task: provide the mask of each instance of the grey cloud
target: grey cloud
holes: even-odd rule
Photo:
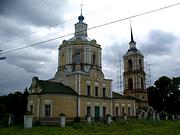
[[[10,64],[6,61],[0,61],[2,65],[1,64],[0,77],[0,95],[9,94],[7,93],[18,91],[23,91],[25,87],[30,87],[32,77],[34,76],[38,76],[41,79],[48,79],[54,75],[54,70],[56,69],[49,68],[46,73],[41,74],[37,73],[33,73],[27,72],[22,68],[19,68],[18,66],[11,64]],[[42,69],[46,67],[44,67],[39,68]]]
[[[36,50],[32,49],[30,49],[30,51],[21,52],[12,54],[8,56],[7,57],[7,62],[10,64],[15,65],[20,68],[24,69],[26,72],[31,73],[38,74],[42,74],[48,72],[53,67],[55,67],[53,58],[50,57],[53,56],[49,53],[52,52],[49,50],[43,51],[40,49]]]
[[[1,31],[0,32],[1,42],[5,41],[4,42],[11,40],[12,40],[16,37],[22,34],[22,33],[25,34],[30,34],[30,31],[28,27],[24,26],[18,24],[12,20],[8,18],[0,17],[0,27]]]
[[[178,49],[180,47],[177,47],[178,42],[179,42],[177,37],[172,33],[162,31],[158,30],[152,30],[148,35],[147,39],[145,42],[141,37],[141,44],[140,46],[140,42],[137,41],[137,43],[136,47],[143,53],[145,57],[145,62],[147,57],[148,57],[148,64],[151,64],[151,78],[152,82],[153,82],[161,76],[165,75],[171,77],[176,76],[180,76],[178,68],[180,64],[177,59],[174,58],[179,56],[179,53],[173,51]],[[117,41],[118,42],[115,42],[111,45],[103,49],[103,65],[106,77],[109,78],[113,79],[113,84],[114,90],[116,89],[117,81],[117,70],[118,60],[119,60],[118,56],[122,57],[125,54],[129,47],[128,42]],[[145,70],[148,71],[148,69],[147,65],[145,65]],[[146,72],[148,77],[149,73],[147,72]],[[173,67],[169,65],[174,65]],[[175,45],[176,45],[176,49],[175,50]]]
[[[2,66],[1,64],[0,77],[0,95],[7,94],[11,92],[19,90],[23,90],[25,87],[29,87],[30,80],[27,79],[31,77],[32,76],[24,71],[24,70],[17,67],[13,65],[8,64],[6,61],[1,61]]]
[[[52,1],[48,0],[31,0],[27,1],[23,0],[15,0],[17,1],[11,0],[0,1],[0,15],[3,16],[8,16],[16,20],[21,24],[27,23],[38,26],[42,26],[51,25],[56,23],[62,21],[62,16],[66,2],[65,0]],[[59,8],[59,5],[61,5],[61,8]]]
[[[115,41],[112,45],[108,46],[105,48],[103,48],[103,53],[102,51],[103,57],[102,56],[103,62],[103,70],[106,77],[107,78],[111,79],[113,80],[112,84],[113,88],[113,90],[117,90],[117,70],[121,70],[117,68],[118,64],[120,64],[120,61],[119,61],[121,58],[121,65],[123,61],[122,62],[122,57],[127,51],[129,47],[128,42],[124,41],[123,42],[119,41]]]
[[[172,48],[173,48],[173,44],[176,42],[177,38],[173,33],[171,33],[159,30],[152,30],[148,35],[147,40],[142,43],[143,44],[142,47],[142,51],[147,54],[152,55],[163,55],[171,52]]]
[[[103,65],[105,66],[109,66],[112,67],[117,66],[119,59],[119,58],[123,58],[122,57],[126,52],[127,51],[129,46],[128,45],[128,41],[127,43],[123,42],[119,43],[121,42],[115,42],[111,45],[106,47],[103,52],[103,63],[104,61]]]
[[[57,51],[58,54],[58,48],[60,43],[59,40],[54,40],[54,41],[46,42],[47,43],[39,44],[40,45],[34,46],[35,49],[54,50]],[[45,38],[44,39],[51,39],[47,37]],[[44,41],[44,40],[41,40]],[[43,38],[42,38],[43,39]]]
[[[36,33],[32,31],[38,31],[45,27],[47,28],[51,25],[56,24],[63,21],[64,8],[65,10],[68,1],[64,0],[57,0],[52,2],[51,0],[0,0],[0,45],[0,49],[3,49],[4,52],[12,49],[39,42],[55,37],[55,35],[51,35],[51,33],[47,31],[40,33]],[[0,61],[0,95],[7,94],[12,91],[21,90],[30,85],[32,76],[37,76],[41,79],[48,79],[53,77],[57,69],[57,62],[58,46],[60,42],[57,40],[50,42],[46,43],[36,46],[15,52],[7,54],[2,54],[8,58],[4,61]],[[63,25],[59,25],[54,32],[59,32],[63,27]]]

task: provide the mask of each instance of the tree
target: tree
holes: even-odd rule
[[[179,113],[180,113],[180,81],[180,77],[173,78],[171,79],[165,76],[163,76],[154,82],[155,86],[152,86],[147,89],[148,91],[149,105],[153,107],[153,108],[159,112],[161,111],[165,111],[172,114]]]
[[[161,101],[159,97],[160,97],[160,93],[157,89],[156,87],[152,86],[151,86],[147,89],[148,93],[148,99],[149,105],[153,107],[153,108],[159,112],[162,110]]]
[[[27,88],[26,88],[23,93],[18,91],[14,93],[11,93],[6,96],[1,96],[0,99],[0,120],[3,119],[3,118],[8,116],[8,114],[13,114],[14,116],[14,121],[17,123],[22,122],[23,118],[23,115],[26,113],[27,109],[27,96],[29,95],[28,90]]]

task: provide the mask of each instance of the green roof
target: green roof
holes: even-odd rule
[[[55,93],[68,95],[77,95],[77,94],[73,89],[68,86],[65,86],[65,85],[61,83],[49,81],[39,80],[37,81],[37,85],[39,85],[42,89],[42,93],[51,94]]]
[[[113,93],[112,96],[113,94],[113,99],[123,99],[136,100],[134,97],[126,96],[123,95],[115,92],[111,92]]]

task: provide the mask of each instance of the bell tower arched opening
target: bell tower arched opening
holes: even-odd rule
[[[128,89],[132,90],[133,88],[133,80],[134,79],[130,78],[128,80]]]
[[[130,72],[133,68],[133,64],[132,59],[129,59],[128,62],[128,69]]]

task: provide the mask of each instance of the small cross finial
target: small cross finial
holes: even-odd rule
[[[82,8],[83,4],[80,5],[81,9],[81,16],[82,14]]]

